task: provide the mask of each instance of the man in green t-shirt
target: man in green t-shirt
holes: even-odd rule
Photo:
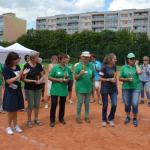
[[[138,65],[138,61],[136,61],[135,55],[133,53],[129,53],[127,56],[127,64],[122,67],[120,73],[120,81],[124,82],[123,83],[122,86],[123,96],[123,100],[125,104],[125,109],[126,115],[125,122],[123,123],[128,124],[130,121],[130,113],[132,109],[133,117],[133,124],[136,128],[138,126],[138,122],[137,118],[138,112],[138,106],[140,91],[140,85],[139,74],[143,73]]]
[[[75,71],[76,87],[76,94],[78,99],[77,104],[77,119],[76,117],[77,123],[82,123],[81,116],[81,110],[83,102],[84,102],[85,106],[85,121],[88,123],[90,123],[89,116],[89,107],[90,97],[92,92],[94,76],[95,76],[95,71],[93,65],[92,66],[89,62],[90,58],[90,53],[86,51],[84,53],[83,51],[81,55],[82,59],[82,62],[81,62],[76,66]]]
[[[2,71],[3,67],[1,63],[0,64],[0,113],[3,112],[2,103],[2,88],[3,78]]]

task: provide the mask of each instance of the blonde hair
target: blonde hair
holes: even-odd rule
[[[30,60],[32,60],[37,56],[39,56],[39,52],[33,51],[35,52],[31,52],[29,56],[30,58]]]

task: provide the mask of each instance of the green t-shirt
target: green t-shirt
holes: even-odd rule
[[[95,75],[95,71],[93,65],[92,66],[89,62],[85,67],[82,62],[78,64],[75,69],[75,74],[77,75],[79,74],[81,70],[85,70],[85,74],[81,76],[77,81],[76,79],[76,92],[79,93],[85,93],[83,94],[87,93],[91,93],[92,92],[93,84],[93,80]]]
[[[128,78],[132,77],[133,79],[133,81],[131,82],[123,82],[122,87],[122,89],[135,89],[140,90],[141,86],[140,85],[139,75],[138,75],[136,70],[136,66],[132,66],[132,67],[128,65],[124,65],[121,69],[120,74],[120,78]]]
[[[3,66],[0,62],[0,86],[2,86],[3,78],[2,71],[3,67]]]
[[[73,80],[73,65],[72,64],[68,64],[67,67],[71,70],[70,79],[71,80]]]
[[[52,84],[50,94],[56,96],[67,96],[68,94],[68,83],[62,82],[64,83],[56,82],[52,82]],[[64,78],[66,76],[70,79],[71,74],[71,70],[66,66],[63,68],[58,64],[56,65],[55,65],[49,74],[49,77],[58,78]]]

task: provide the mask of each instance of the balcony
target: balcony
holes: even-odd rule
[[[136,19],[140,19],[143,18],[141,19],[148,18],[148,13],[142,13],[144,14],[137,13],[139,14],[134,14],[134,18]]]

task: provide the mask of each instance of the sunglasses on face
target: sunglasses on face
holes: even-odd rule
[[[135,58],[131,58],[128,60],[135,60]]]

